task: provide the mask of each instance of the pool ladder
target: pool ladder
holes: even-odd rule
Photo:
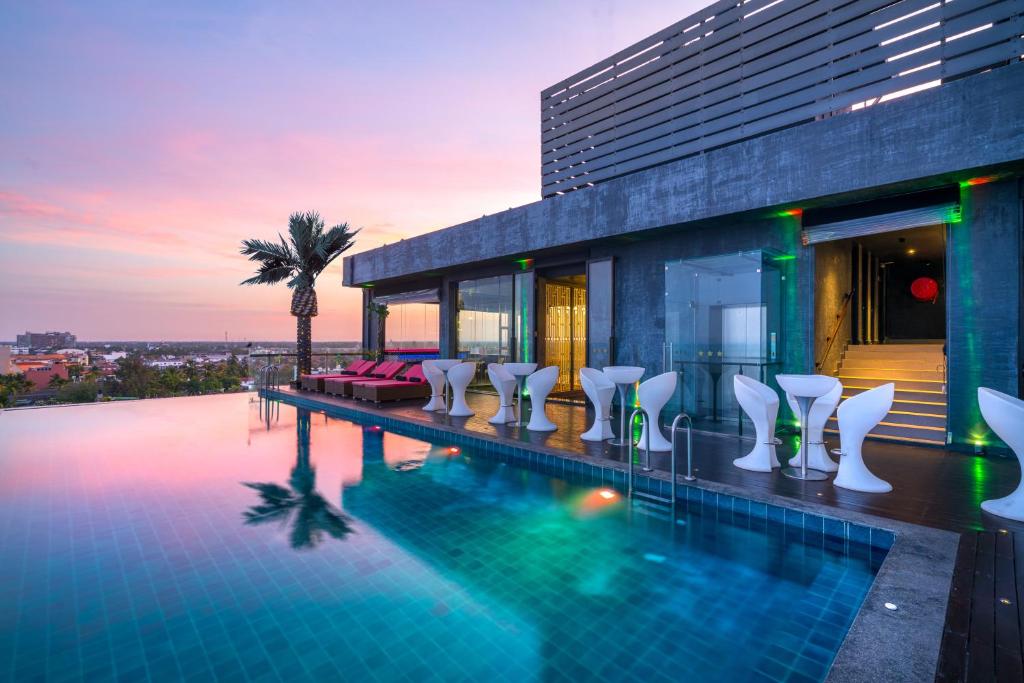
[[[276,390],[280,387],[280,366],[276,364],[270,364],[260,369],[257,378],[257,390],[261,392],[267,392],[272,388]]]
[[[687,469],[683,480],[690,481],[696,481],[692,467],[692,420],[685,412],[681,412],[674,419],[671,426],[671,449],[670,462],[671,492],[669,498],[649,493],[634,490],[633,482],[634,476],[634,448],[639,447],[639,438],[635,443],[631,434],[628,440],[627,467],[627,496],[631,498],[641,498],[667,504],[675,508],[677,497],[676,437],[680,429],[685,429],[687,448]],[[643,450],[645,457],[644,471],[652,471],[649,444],[651,430],[648,428],[652,422],[648,413],[642,408],[638,407],[632,413],[627,423],[627,427],[631,433],[636,416],[640,414],[647,438],[646,446]],[[680,422],[685,422],[685,427],[680,427]]]
[[[260,419],[266,421],[269,429],[271,420],[279,417],[280,401],[273,400],[269,393],[270,389],[278,390],[280,386],[279,371],[281,366],[270,364],[259,370],[256,383],[257,395],[260,405]]]

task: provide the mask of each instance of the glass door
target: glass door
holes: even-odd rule
[[[666,333],[666,356],[673,369],[680,373],[679,391],[674,407],[688,413],[701,428],[730,432],[742,431],[742,413],[735,399],[732,385],[735,374],[745,374],[766,383],[774,374],[773,367],[780,357],[780,272],[771,259],[758,250],[725,255],[667,262],[665,271]]]
[[[586,310],[587,326],[587,341],[586,366],[598,369],[614,364],[614,341],[613,318],[614,309],[613,258],[588,261],[586,282],[588,306]]]

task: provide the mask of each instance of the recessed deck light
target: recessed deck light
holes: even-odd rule
[[[889,602],[887,602],[883,604],[885,608],[892,611],[897,611],[898,607],[895,603]]]
[[[1010,605],[1012,604],[1010,600],[1004,597],[999,599],[999,602],[1004,605]]]

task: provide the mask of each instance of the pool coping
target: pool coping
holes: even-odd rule
[[[677,479],[677,500],[711,506],[759,519],[763,512],[766,521],[800,529],[803,533],[843,539],[888,551],[884,560],[830,668],[826,681],[833,683],[851,683],[869,680],[906,681],[934,681],[954,566],[960,536],[956,533],[707,480],[688,482]],[[369,407],[335,403],[284,391],[269,391],[269,397],[359,423],[372,422],[389,431],[420,438],[446,440],[454,446],[469,447],[513,464],[557,476],[583,475],[622,490],[625,486],[627,464],[536,444],[528,444],[497,435],[485,435],[448,424],[431,423],[381,413]],[[658,471],[635,475],[635,489],[668,497],[671,492],[671,474]]]

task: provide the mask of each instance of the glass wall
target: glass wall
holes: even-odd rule
[[[439,336],[439,305],[435,303],[402,303],[388,306],[389,313],[386,323],[387,348],[437,348]]]
[[[611,258],[589,262],[587,269],[588,304],[587,313],[587,339],[588,351],[586,363],[589,367],[600,368],[612,365],[613,311],[613,262]]]
[[[689,413],[702,428],[730,432],[750,430],[749,422],[745,428],[732,388],[734,375],[741,373],[769,383],[781,358],[781,273],[772,254],[760,251],[751,251],[717,256],[665,262],[666,337],[665,352],[666,364],[681,374],[675,408]]]
[[[456,346],[458,357],[478,362],[476,378],[471,386],[489,387],[485,364],[493,362],[503,362],[510,359],[513,318],[513,275],[493,277],[458,282]]]

